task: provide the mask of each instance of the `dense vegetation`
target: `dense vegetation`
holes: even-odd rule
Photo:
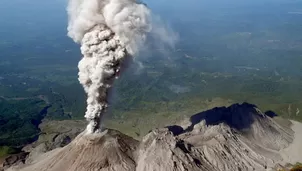
[[[289,171],[302,171],[302,164],[300,163],[299,163],[295,164],[295,166]]]
[[[17,147],[32,142],[36,139],[39,134],[39,130],[38,126],[41,122],[45,115],[47,110],[47,106],[43,100],[37,99],[16,99],[12,100],[0,99],[1,103],[0,104],[0,146],[15,146]]]
[[[13,154],[19,152],[19,150],[12,147],[6,146],[0,146],[0,158],[3,157],[4,157],[8,154]]]

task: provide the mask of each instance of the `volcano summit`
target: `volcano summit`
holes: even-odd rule
[[[301,136],[298,129],[302,127],[300,123],[293,122],[290,126],[270,117],[263,113],[255,106],[250,104],[245,103],[240,105],[236,104],[227,108],[225,107],[217,108],[194,115],[188,119],[184,120],[181,124],[153,130],[143,138],[140,142],[117,131],[108,129],[99,134],[90,134],[82,133],[75,138],[72,142],[63,148],[59,148],[36,157],[33,161],[24,165],[13,167],[7,170],[22,171],[85,171],[89,170],[116,171],[182,171],[186,170],[199,171],[252,170],[263,170],[274,169],[276,165],[291,162],[301,161],[302,157],[299,154],[299,139]]]

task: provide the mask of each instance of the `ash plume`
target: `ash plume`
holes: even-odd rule
[[[101,126],[101,120],[108,107],[108,97],[114,81],[117,77],[124,63],[128,57],[133,56],[139,51],[141,45],[145,42],[147,34],[152,30],[151,24],[150,11],[144,4],[139,3],[135,0],[70,0],[67,10],[69,16],[68,35],[76,42],[81,44],[81,52],[84,56],[78,65],[79,71],[79,80],[87,94],[87,109],[84,117],[89,121],[86,132],[91,133],[100,132]]]

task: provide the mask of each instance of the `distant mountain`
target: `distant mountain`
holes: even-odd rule
[[[297,134],[297,130],[302,128],[302,124],[295,122],[291,122],[278,118],[271,118],[274,116],[270,111],[269,116],[263,113],[254,105],[245,103],[241,104],[235,104],[229,107],[224,107],[216,108],[194,115],[180,124],[153,130],[143,138],[140,142],[115,130],[107,129],[102,134],[88,135],[83,132],[76,137],[72,142],[64,147],[55,149],[51,151],[35,157],[28,157],[26,164],[20,164],[5,170],[16,171],[85,171],[91,170],[110,171],[197,171],[201,170],[205,171],[250,170],[255,170],[259,171],[264,170],[273,169],[289,162],[296,162],[302,159],[299,155],[301,135]]]

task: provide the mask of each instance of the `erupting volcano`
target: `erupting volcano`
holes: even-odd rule
[[[144,43],[147,34],[151,32],[152,28],[150,22],[150,11],[145,5],[133,0],[70,0],[68,8],[69,19],[68,34],[75,42],[81,43],[81,51],[83,57],[78,66],[79,70],[79,80],[83,87],[87,95],[87,108],[85,117],[89,123],[87,127],[87,133],[91,133],[100,132],[101,126],[101,120],[108,107],[108,98],[110,95],[110,90],[122,67],[128,57],[133,57],[139,50],[140,46]]]

